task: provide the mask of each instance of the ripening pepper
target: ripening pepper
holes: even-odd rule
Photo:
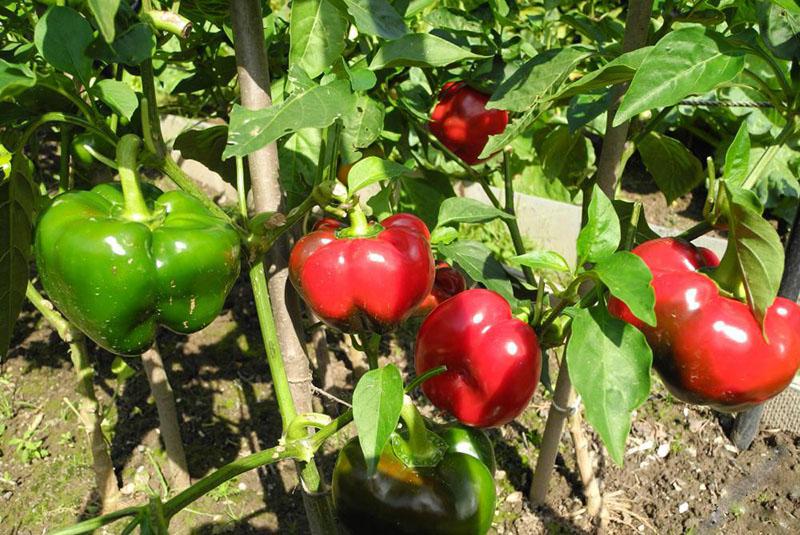
[[[162,193],[155,187],[146,188],[147,196],[143,195],[135,171],[139,140],[134,136],[126,136],[119,142],[118,155],[122,188],[104,183],[88,191],[71,191],[58,196],[41,216],[36,226],[35,253],[38,273],[48,296],[67,319],[99,345],[114,353],[126,355],[140,354],[152,345],[158,324],[180,333],[192,333],[208,325],[219,313],[240,269],[240,241],[238,233],[225,221],[214,215],[196,199],[181,191]]]
[[[428,229],[420,219],[410,214],[395,214],[378,223],[368,224],[362,212],[356,212],[351,215],[352,226],[337,228],[334,220],[323,219],[318,229],[302,237],[293,248],[289,260],[289,272],[292,283],[308,305],[324,322],[345,332],[388,331],[407,319],[430,292],[434,278],[434,262],[429,242],[430,236]]]
[[[435,406],[448,412],[465,424],[478,427],[489,427],[502,425],[516,418],[527,406],[537,386],[541,370],[541,352],[536,334],[528,324],[513,317],[509,303],[497,293],[483,289],[473,289],[459,293],[438,306],[423,322],[417,336],[415,354],[416,373],[420,375],[438,366],[446,365],[447,371],[426,381],[422,386],[422,390]]]
[[[505,110],[485,108],[490,96],[470,87],[463,82],[448,82],[443,87],[439,95],[438,102],[432,112],[429,127],[430,131],[445,146],[467,163],[473,165],[483,161],[479,157],[487,143],[490,135],[502,134],[508,123],[508,114]]]
[[[414,316],[426,316],[440,304],[451,297],[465,290],[466,284],[464,277],[455,269],[445,262],[440,261],[436,263],[434,283],[430,293],[414,312]]]
[[[654,354],[654,366],[669,390],[678,398],[689,403],[707,405],[722,411],[740,411],[777,395],[791,382],[800,364],[800,306],[779,296],[767,311],[764,321],[764,332],[749,307],[738,300],[722,296],[715,282],[698,270],[705,268],[715,268],[720,262],[709,250],[703,251],[686,242],[671,238],[662,238],[644,243],[633,250],[651,269],[656,298],[655,311],[657,323],[655,327],[648,326],[633,316],[625,304],[614,298],[609,300],[609,312],[639,328],[645,334]]]
[[[444,427],[434,432],[425,428],[420,415],[416,413],[417,424],[411,423],[404,417],[407,431],[395,433],[382,452],[374,474],[369,474],[358,439],[351,439],[339,453],[332,478],[332,495],[339,519],[354,534],[393,534],[482,535],[488,531],[494,515],[496,496],[493,474],[495,464],[491,441],[479,430],[453,426]]]

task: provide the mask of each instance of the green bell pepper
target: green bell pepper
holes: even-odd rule
[[[231,225],[213,214],[196,199],[181,191],[162,192],[151,186],[143,196],[136,172],[136,156],[141,142],[136,136],[128,135],[120,140],[117,151],[121,188],[108,184],[99,185],[89,191],[73,191],[58,195],[37,222],[34,247],[39,277],[49,297],[67,319],[99,345],[114,353],[125,355],[140,354],[152,345],[159,324],[179,333],[195,332],[208,325],[220,312],[226,298],[240,271],[240,236]]]
[[[493,473],[495,463],[491,443],[480,430],[461,427],[441,428],[435,433],[426,429],[418,412],[413,408],[414,415],[404,406],[403,418],[406,424],[406,434],[395,433],[381,454],[375,473],[370,474],[357,438],[350,440],[340,452],[333,473],[332,492],[339,520],[354,534],[397,534],[484,535],[491,526],[496,503],[496,494]]]

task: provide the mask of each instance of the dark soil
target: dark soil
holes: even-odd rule
[[[764,429],[749,452],[738,453],[730,444],[716,413],[674,402],[657,383],[651,398],[638,412],[628,444],[624,468],[613,466],[593,442],[611,518],[610,532],[703,533],[796,533],[800,515],[800,436]],[[13,348],[0,374],[0,484],[0,533],[38,534],[97,513],[88,445],[67,402],[77,404],[66,347],[33,310],[26,310],[15,331]],[[281,433],[249,288],[241,283],[228,300],[232,307],[203,332],[185,338],[164,332],[159,340],[183,420],[183,431],[192,478],[199,478],[237,457],[275,444]],[[582,533],[594,531],[586,515],[568,432],[565,436],[546,507],[530,510],[527,494],[549,403],[539,391],[528,411],[515,423],[489,432],[498,456],[499,505],[494,530],[498,533]],[[302,502],[289,464],[244,474],[199,501],[175,518],[170,528],[176,533],[307,533]],[[149,493],[166,494],[158,469],[165,459],[158,435],[156,411],[141,371],[125,383],[112,406],[111,420],[116,423],[112,443],[112,455],[125,497],[134,503],[144,502]],[[348,400],[353,382],[365,368],[362,357],[351,358],[336,336],[328,335],[334,360],[317,369],[319,387],[327,382],[333,394]],[[21,436],[41,414],[41,420],[31,438],[42,440],[48,456],[24,465],[9,440]],[[108,405],[114,392],[116,380],[109,368],[112,356],[92,348],[98,360],[97,391]],[[400,333],[401,343],[384,344],[383,353],[407,373],[411,354],[407,348],[414,332]],[[352,432],[350,428],[327,444],[320,465],[329,478],[337,450]],[[342,407],[324,396],[321,400],[330,414]],[[108,532],[118,533],[123,525],[114,525]],[[426,407],[428,415],[439,417],[431,407]]]

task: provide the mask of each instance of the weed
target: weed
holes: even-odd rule
[[[41,460],[49,456],[49,452],[44,446],[44,440],[33,438],[43,418],[43,414],[39,413],[21,438],[13,438],[9,441],[9,445],[15,448],[15,452],[21,461],[25,464],[30,464],[35,460]]]

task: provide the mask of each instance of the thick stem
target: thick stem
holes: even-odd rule
[[[83,334],[72,326],[61,314],[54,309],[52,303],[44,298],[29,281],[26,291],[27,298],[58,333],[61,339],[69,345],[71,359],[76,375],[76,389],[81,397],[78,413],[83,428],[89,441],[93,460],[93,471],[103,510],[113,510],[122,499],[117,483],[109,448],[101,427],[100,406],[95,394],[93,381],[94,371],[90,364]]]
[[[286,374],[286,383],[279,388],[284,389],[288,385],[296,411],[312,412],[311,373],[304,346],[295,327],[296,323],[288,305],[293,296],[288,283],[288,245],[284,235],[271,249],[267,259],[270,266],[268,286],[274,323]],[[231,5],[231,18],[242,107],[252,110],[264,109],[271,106],[270,83],[261,4],[258,0],[232,0]],[[273,142],[247,156],[251,180],[255,212],[280,212],[283,201],[283,193],[280,186],[277,144]],[[311,533],[333,533],[338,532],[329,496],[319,493],[325,489],[313,460],[302,465],[300,477],[304,491],[303,498]]]
[[[117,146],[116,157],[119,175],[123,192],[125,206],[123,216],[128,219],[135,221],[147,221],[151,216],[141,191],[137,170],[139,150],[141,146],[141,141],[135,134],[127,134],[121,138]]]
[[[185,173],[175,161],[170,156],[166,156],[158,161],[156,165],[182,190],[188,193],[197,199],[210,211],[218,217],[227,221],[230,220],[229,216],[215,203],[208,196],[204,194],[200,186],[189,177]]]
[[[145,146],[160,159],[164,158],[166,154],[166,148],[161,129],[155,86],[155,79],[153,69],[152,60],[148,59],[141,63],[141,76],[143,92],[142,107],[142,124],[144,132]]]
[[[526,252],[522,237],[516,217],[514,201],[515,197],[509,152],[505,149],[503,152],[503,170],[504,182],[505,204],[504,208],[505,212],[515,217],[505,221],[509,231],[516,254],[521,255]],[[527,282],[532,285],[536,284],[535,276],[532,269],[527,266],[522,266],[523,273]]]
[[[177,410],[174,397],[159,350],[155,344],[152,348],[141,355],[144,370],[154,398],[158,414],[161,434],[165,447],[168,459],[170,484],[172,488],[187,488],[191,483],[181,436]]]
[[[145,12],[141,15],[141,19],[150,24],[154,29],[167,32],[177,36],[182,39],[188,38],[192,28],[192,22],[175,12],[169,11],[158,11],[154,10]]]
[[[794,219],[786,247],[784,271],[778,295],[795,302],[800,298],[800,205]],[[764,405],[762,404],[741,413],[737,415],[732,431],[731,440],[738,449],[742,451],[749,449],[759,430],[760,420],[764,410]]]
[[[276,328],[263,262],[259,262],[250,269],[250,279],[253,292],[263,340],[279,410],[282,420],[283,432],[285,433],[296,415],[296,411],[284,365],[281,353],[281,349]]]
[[[567,367],[566,357],[563,357],[557,379],[553,401],[549,410],[543,437],[530,491],[530,499],[533,504],[540,505],[545,503],[550,479],[556,459],[565,421],[567,414],[563,408],[567,406],[571,395],[572,387]]]
[[[572,438],[576,456],[576,463],[578,467],[586,501],[586,509],[589,517],[594,517],[598,515],[603,505],[603,499],[600,490],[599,480],[595,476],[595,462],[582,423],[582,414],[580,410],[577,410],[569,416],[569,430]],[[575,402],[574,394],[570,399],[570,405]]]
[[[409,396],[405,395],[403,399],[403,404],[401,409],[400,416],[407,428],[409,437],[408,442],[412,453],[416,458],[423,459],[434,457],[438,454],[438,447],[431,441],[424,420],[418,410]]]
[[[355,203],[354,207],[350,211],[348,215],[350,225],[348,234],[354,236],[365,236],[370,233],[370,226],[364,213],[359,203]]]
[[[616,127],[612,126],[623,95],[627,89],[628,84],[619,84],[612,89],[611,100],[607,115],[607,126],[604,138],[602,151],[599,159],[596,182],[607,196],[612,197],[616,188],[616,184],[621,174],[621,158],[625,148],[630,122],[627,121]],[[628,5],[625,34],[623,40],[623,53],[638,49],[646,45],[653,0],[632,0]]]

